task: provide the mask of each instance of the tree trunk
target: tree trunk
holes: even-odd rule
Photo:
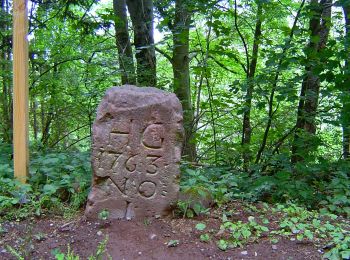
[[[314,70],[315,70],[315,65],[320,62],[319,54],[326,46],[327,41],[330,28],[331,12],[332,0],[321,0],[320,3],[316,0],[311,0],[310,5],[311,15],[309,29],[311,33],[309,43],[306,50],[307,56],[307,64],[305,68],[306,73],[302,83],[297,115],[296,130],[293,143],[291,160],[293,164],[303,160],[312,150],[316,149],[313,138],[316,132],[316,117],[320,87],[319,77]]]
[[[191,16],[188,10],[188,5],[186,0],[175,0],[175,15],[172,32],[173,38],[173,53],[172,57],[173,73],[173,78],[174,92],[181,101],[184,112],[184,117],[185,139],[183,151],[186,160],[190,161],[194,161],[196,157],[196,145],[193,136],[193,124],[194,112],[192,107],[189,68],[189,29]]]
[[[115,16],[116,45],[118,50],[119,60],[119,65],[121,74],[121,78],[122,84],[136,84],[135,69],[133,60],[133,56],[128,30],[127,12],[126,8],[126,4],[125,0],[113,0],[113,8]]]
[[[262,12],[262,1],[258,1],[258,6],[256,22],[254,36],[252,55],[251,61],[248,68],[247,75],[247,88],[245,98],[245,103],[244,101],[245,108],[243,116],[243,131],[242,138],[243,154],[244,168],[247,170],[248,167],[252,157],[250,149],[250,144],[252,131],[250,119],[251,113],[251,109],[252,99],[254,88],[254,80],[256,69],[258,57],[259,43],[261,35],[261,30],[262,18],[261,20]]]
[[[349,152],[350,146],[350,3],[343,1],[342,6],[345,18],[345,27],[346,25],[345,34],[345,44],[344,48],[346,54],[347,52],[347,57],[345,57],[344,74],[344,79],[342,89],[344,94],[344,98],[342,110],[342,118],[343,140],[343,158],[347,160],[350,156],[350,150]]]
[[[256,157],[255,164],[259,163],[267,143],[268,136],[270,129],[272,125],[272,122],[275,112],[277,112],[277,108],[273,109],[275,92],[276,91],[279,78],[282,71],[282,64],[285,59],[287,52],[291,45],[290,45],[294,35],[300,15],[305,3],[305,0],[302,1],[295,17],[289,36],[285,42],[277,67],[276,74],[275,74],[269,99],[268,120],[265,129],[262,141]],[[278,148],[283,142],[292,132],[288,131],[277,143],[272,153],[273,155],[278,149]],[[266,168],[265,164],[262,169]],[[294,127],[293,130],[294,133]]]
[[[156,60],[154,43],[153,32],[153,4],[152,0],[128,0],[126,1],[132,22],[133,26],[134,34],[134,42],[136,50],[137,70],[137,81],[138,85],[143,86],[156,86]]]

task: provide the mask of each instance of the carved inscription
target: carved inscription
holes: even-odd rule
[[[162,147],[162,144],[164,139],[164,135],[165,131],[163,126],[160,124],[150,124],[145,130],[143,134],[143,143],[145,147],[152,149],[158,149]]]
[[[165,215],[176,201],[179,188],[176,177],[179,173],[179,159],[181,155],[181,136],[183,136],[182,119],[182,110],[181,105],[175,95],[153,88],[142,88],[131,86],[124,86],[108,90],[98,108],[96,119],[93,126],[93,132],[92,163],[94,176],[91,191],[89,195],[86,211],[86,217],[97,217],[100,210],[108,209],[112,218],[122,218],[126,219],[148,217],[158,215]]]
[[[164,165],[162,157],[162,146],[164,141],[165,133],[164,127],[160,124],[149,124],[141,134],[143,149],[140,154],[132,155],[128,155],[126,147],[127,147],[129,140],[130,130],[132,127],[132,119],[127,123],[116,122],[113,126],[109,135],[109,141],[107,145],[107,151],[101,150],[96,159],[98,162],[98,170],[97,174],[102,177],[109,176],[111,181],[122,194],[127,195],[126,190],[126,183],[133,178],[131,174],[137,174],[137,167],[141,162],[146,174],[156,176],[160,170]],[[139,195],[145,198],[151,198],[156,192],[157,188],[157,184],[149,179],[138,184],[137,191]],[[163,185],[163,189],[167,187]],[[162,194],[167,194],[163,192]]]
[[[156,192],[157,185],[153,182],[149,181],[144,181],[146,182],[142,182],[139,187],[138,190],[141,196],[146,197],[144,198],[149,198],[155,194]]]

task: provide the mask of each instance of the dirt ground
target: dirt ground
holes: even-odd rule
[[[207,217],[200,219],[169,218],[161,219],[150,219],[140,222],[123,220],[108,222],[91,222],[87,220],[80,214],[72,220],[67,220],[60,217],[33,218],[29,220],[17,222],[1,222],[0,243],[0,259],[16,259],[9,246],[26,259],[54,259],[53,250],[59,250],[65,254],[68,248],[82,259],[87,259],[91,255],[95,254],[98,244],[108,236],[107,253],[114,260],[153,259],[178,259],[182,260],[207,259],[315,259],[321,259],[321,254],[313,243],[302,243],[293,239],[280,239],[277,244],[272,245],[267,237],[263,237],[258,240],[243,247],[222,251],[217,247],[215,238],[207,243],[199,241],[200,232],[194,228],[196,224],[205,222],[208,228],[218,231],[222,220],[216,217]],[[180,244],[169,248],[168,243],[173,240],[178,240]]]

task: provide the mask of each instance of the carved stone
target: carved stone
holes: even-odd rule
[[[107,91],[97,110],[97,116],[93,126],[92,147],[92,160],[93,178],[91,191],[88,198],[85,214],[88,218],[97,218],[99,213],[104,210],[109,210],[109,218],[116,219],[123,219],[142,218],[168,214],[172,206],[176,203],[179,189],[178,180],[183,136],[184,132],[182,122],[183,118],[181,104],[175,95],[155,88],[143,88],[127,85],[120,87],[113,87]]]

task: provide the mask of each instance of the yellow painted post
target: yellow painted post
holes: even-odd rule
[[[27,37],[28,31],[27,0],[14,0],[13,3],[13,136],[14,158],[14,174],[17,179],[23,183],[25,183],[28,175],[29,162],[28,135],[28,123],[29,119],[28,100],[28,91],[29,93],[28,84],[28,42]]]

